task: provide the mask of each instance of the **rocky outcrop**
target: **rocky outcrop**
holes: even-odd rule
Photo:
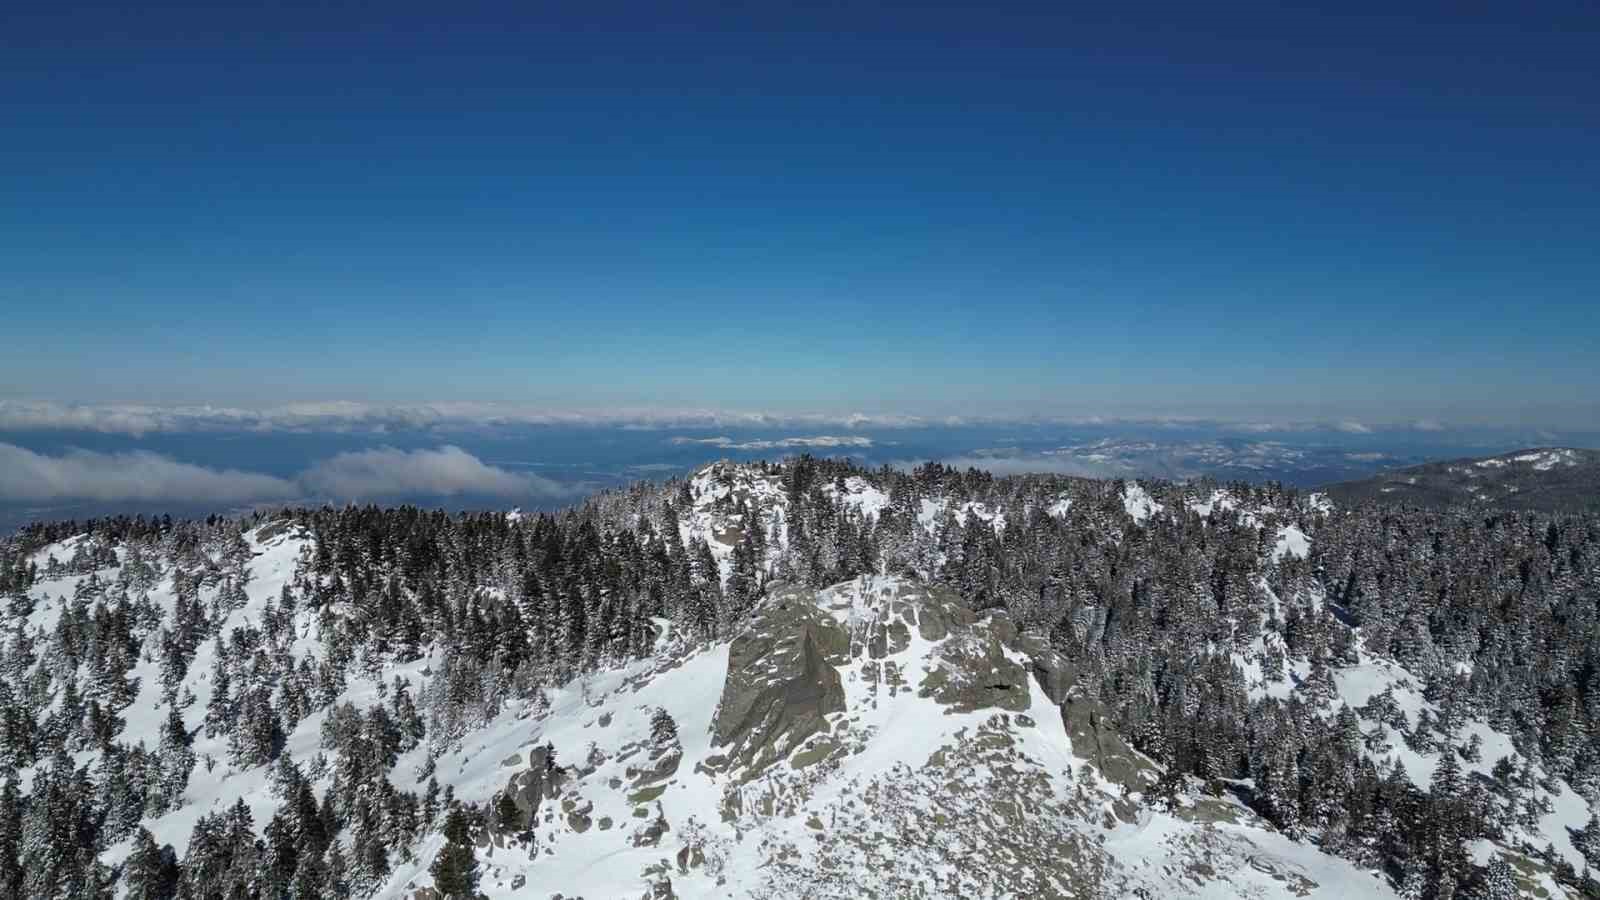
[[[1030,657],[1032,673],[1042,692],[1052,704],[1059,706],[1066,702],[1077,677],[1077,669],[1062,654],[1044,645],[1042,641],[1025,641],[1024,649]]]
[[[670,830],[670,826],[661,807],[658,802],[656,816],[648,822],[635,828],[631,835],[631,842],[633,847],[653,847],[658,846],[663,836]]]
[[[994,708],[1017,712],[1025,711],[1030,705],[1028,674],[1022,665],[1010,658],[998,636],[988,629],[974,628],[963,633],[950,636],[940,647],[935,658],[938,665],[922,680],[919,692],[955,712],[971,712],[981,709]]]
[[[1146,783],[1141,773],[1154,768],[1124,741],[1107,720],[1107,711],[1102,703],[1072,694],[1061,704],[1062,718],[1075,753],[1088,759],[1095,767],[1101,777],[1130,791],[1143,790]]]
[[[682,758],[682,747],[673,746],[653,749],[646,764],[640,767],[629,766],[625,773],[630,781],[631,787],[638,788],[669,779],[677,772]]]
[[[555,764],[553,747],[541,746],[529,749],[527,768],[512,775],[504,791],[515,804],[519,813],[518,831],[528,829],[536,820],[542,801],[555,798],[568,779],[568,772]],[[521,754],[516,754],[504,761],[502,765],[513,766],[521,763]],[[498,828],[499,824],[490,816],[491,828]]]
[[[1296,866],[1248,862],[1263,851],[1238,835],[1255,826],[1233,798],[1198,799],[1172,811],[1141,804],[1160,769],[1124,741],[1082,674],[1082,665],[1001,611],[975,611],[952,590],[906,577],[869,576],[824,589],[773,588],[731,642],[633,668],[590,699],[591,684],[557,698],[572,715],[550,738],[559,743],[563,769],[545,747],[525,745],[503,761],[508,797],[531,826],[520,830],[502,797],[493,811],[509,833],[487,846],[486,884],[514,896],[580,887],[586,896],[815,898],[821,900],[902,897],[1036,897],[1042,900],[1125,896],[1179,879],[1237,887],[1243,896],[1263,879],[1303,889]],[[1150,866],[1124,861],[1145,852],[1159,859]],[[578,860],[570,865],[545,865],[546,856]]]
[[[834,618],[819,608],[807,591],[777,590],[763,605],[752,624],[731,642],[727,677],[713,728],[716,745],[725,748],[725,764],[743,767],[752,773],[785,756],[808,737],[827,728],[826,715],[845,710],[844,692],[836,666],[847,661],[850,643],[845,631]]]

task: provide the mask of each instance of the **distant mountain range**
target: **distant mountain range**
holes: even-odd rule
[[[1489,457],[1457,459],[1402,468],[1371,477],[1334,484],[1321,489],[1338,503],[1349,504],[1372,501],[1433,507],[1460,504],[1482,505],[1486,507],[1571,512],[1600,509],[1600,451],[1574,448],[1532,448]]]

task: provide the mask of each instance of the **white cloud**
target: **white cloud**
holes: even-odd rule
[[[705,438],[674,437],[670,443],[677,445],[699,444],[713,446],[723,449],[746,450],[762,450],[800,448],[832,448],[845,447],[868,448],[873,446],[873,440],[863,436],[848,436],[818,435],[820,436],[749,440],[740,442],[725,436]]]
[[[447,445],[433,450],[422,449],[410,451],[388,448],[341,453],[312,467],[300,476],[299,481],[312,494],[354,499],[410,495],[443,496],[467,495],[504,497],[565,495],[571,490],[551,480],[536,475],[515,473],[487,464],[459,447]]]
[[[263,501],[360,500],[388,497],[457,497],[558,498],[584,492],[582,485],[565,485],[536,475],[516,473],[486,463],[456,446],[408,451],[388,448],[342,453],[316,464],[292,479],[233,469],[218,469],[187,463],[147,451],[104,453],[73,449],[54,457],[0,442],[0,501],[32,503],[73,499],[106,502],[197,502],[226,504]]]
[[[168,421],[161,411],[146,407],[128,406],[106,407],[68,406],[50,403],[0,400],[0,430],[19,431],[44,430],[69,430],[138,435],[167,429]]]
[[[498,403],[450,402],[383,405],[351,401],[298,402],[256,407],[200,405],[65,404],[48,401],[0,399],[0,431],[68,430],[139,436],[155,433],[210,431],[273,431],[381,434],[399,431],[420,431],[444,434],[471,430],[545,426],[614,427],[633,429],[689,429],[758,428],[800,430],[1030,425],[1076,427],[1136,426],[1213,427],[1252,433],[1334,430],[1357,434],[1373,433],[1373,427],[1357,421],[1279,421],[1201,417],[1184,415],[1086,416],[1025,415],[980,417],[930,416],[894,413],[745,411],[710,408],[661,408],[559,409]],[[1426,419],[1409,427],[1431,431],[1446,427]]]
[[[49,456],[0,442],[0,499],[28,502],[80,499],[100,501],[200,501],[226,503],[294,498],[300,490],[293,482],[263,474],[234,470],[222,470],[184,463],[147,451],[104,453],[72,449],[59,456]]]
[[[295,403],[253,408],[202,405],[180,406],[66,404],[46,401],[0,400],[0,431],[73,430],[142,436],[149,433],[218,430],[383,433],[398,430],[450,430],[524,426],[610,426],[647,428],[736,427],[914,427],[930,422],[918,416],[823,413],[784,413],[697,409],[620,408],[600,410],[565,410],[482,403],[450,403],[378,405],[347,401]]]

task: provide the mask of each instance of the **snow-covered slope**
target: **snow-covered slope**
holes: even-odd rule
[[[1192,779],[1171,786],[1175,799],[1156,802],[1160,766],[1130,748],[1078,689],[1074,667],[1002,612],[975,613],[947,588],[914,577],[873,574],[817,591],[771,584],[750,621],[715,643],[695,642],[658,618],[652,655],[626,665],[603,667],[527,700],[514,699],[455,739],[430,738],[401,751],[389,776],[399,790],[420,792],[430,773],[460,800],[489,808],[509,796],[523,820],[509,828],[496,824],[476,849],[484,891],[490,898],[551,897],[773,897],[1392,896],[1387,879],[1318,849],[1318,836],[1281,834],[1246,805],[1258,785],[1226,781],[1214,797]],[[170,626],[184,592],[219,612],[225,638],[288,617],[259,650],[314,668],[327,661],[332,623],[362,611],[337,598],[319,611],[283,609],[280,594],[316,564],[308,535],[271,522],[231,542],[199,548],[192,571],[152,572],[143,585],[124,547],[97,571],[48,576],[33,584],[20,631],[48,635],[89,582],[130,586]],[[1348,628],[1353,654],[1325,669],[1285,656],[1278,631],[1227,649],[1251,698],[1298,698],[1327,722],[1353,709],[1365,756],[1426,790],[1444,755],[1459,752],[1418,725],[1443,717],[1443,702],[1424,697],[1421,678],[1362,649],[1360,629]],[[199,758],[175,807],[143,820],[157,842],[184,852],[198,819],[244,801],[259,837],[283,801],[270,765],[233,765],[226,739],[204,731],[219,659],[239,671],[232,644],[200,643],[179,685],[181,721]],[[1257,584],[1278,619],[1287,614],[1268,579],[1311,557],[1324,504],[1252,504],[1226,491],[1131,483],[1098,495],[1111,516],[1155,529],[1199,515],[1208,536],[1236,521],[1253,530],[1267,574]],[[1461,769],[1488,782],[1498,759],[1529,773],[1522,821],[1495,844],[1483,840],[1470,849],[1480,863],[1516,847],[1550,847],[1581,871],[1573,834],[1589,818],[1589,803],[1470,711],[1461,714],[1455,745],[1476,747]],[[751,466],[718,465],[695,474],[678,515],[682,540],[704,540],[725,570],[746,529],[760,526],[777,554],[786,540],[788,503],[780,476]],[[337,775],[322,733],[334,707],[391,704],[397,683],[418,698],[437,684],[442,652],[426,644],[419,659],[398,664],[380,656],[353,665],[338,691],[286,726],[282,751],[324,796]],[[997,538],[1043,514],[1080,523],[1095,498],[1005,505],[934,494],[913,498],[906,521],[932,534],[947,520],[991,525]],[[169,712],[158,657],[145,651],[129,673],[139,684],[118,740],[156,750]],[[372,896],[425,898],[445,838],[435,829],[397,857]],[[818,488],[867,522],[887,514],[891,497],[866,478],[850,477]],[[83,553],[84,539],[71,537],[32,554],[39,567]],[[1527,886],[1564,895],[1548,874],[1518,854]],[[131,852],[126,839],[100,854],[113,867]],[[95,769],[100,751],[87,746],[71,762]],[[26,790],[44,762],[19,772]]]
[[[547,712],[509,713],[439,763],[464,799],[484,799],[517,783],[540,748],[553,747],[559,764],[555,787],[545,788],[527,836],[501,835],[479,853],[490,898],[532,896],[673,897],[883,897],[1284,896],[1391,896],[1379,878],[1278,835],[1235,801],[1191,800],[1169,813],[1139,803],[1152,766],[1133,755],[1122,761],[1081,753],[1068,728],[1093,735],[1049,694],[1061,662],[1036,642],[1017,634],[1004,616],[977,617],[945,591],[902,578],[866,577],[819,592],[778,589],[732,645],[666,650],[660,659],[597,676],[553,693]],[[676,743],[663,748],[651,737],[651,719],[664,708],[676,723]],[[395,878],[395,888],[428,884],[422,862]]]
[[[1156,768],[1128,749],[1109,756],[1081,711],[1073,718],[1062,661],[1035,639],[1018,633],[1002,613],[978,617],[948,591],[913,580],[870,575],[823,591],[774,589],[748,627],[729,642],[688,647],[662,622],[656,657],[578,679],[535,702],[518,702],[438,756],[432,771],[462,801],[489,804],[507,791],[527,802],[530,773],[545,773],[527,831],[495,835],[477,850],[488,897],[636,897],[661,888],[680,898],[920,896],[938,897],[1227,896],[1389,896],[1380,879],[1280,836],[1234,800],[1191,799],[1170,812],[1140,802]],[[196,698],[183,714],[200,758],[178,809],[145,822],[158,842],[184,848],[197,818],[244,800],[260,832],[279,803],[268,766],[234,769],[220,740],[205,739],[201,726],[211,690],[212,647],[201,646],[184,685]],[[229,628],[259,623],[302,558],[304,538],[264,528],[247,536],[245,603],[227,615]],[[124,740],[156,746],[163,718],[158,671],[142,660],[140,699],[128,709]],[[335,702],[371,705],[397,676],[420,693],[434,669],[427,658],[353,679]],[[377,889],[377,897],[427,896],[429,866],[445,840],[435,833]],[[85,574],[41,581],[30,626],[48,629]],[[286,738],[285,755],[313,771],[326,709],[300,720]],[[300,613],[286,651],[313,662],[319,652],[317,619]],[[425,743],[400,756],[395,777],[420,772],[428,755]],[[663,745],[651,732],[660,709],[673,719],[677,738]],[[171,612],[170,580],[149,595]],[[101,857],[114,866],[129,850],[125,841]]]

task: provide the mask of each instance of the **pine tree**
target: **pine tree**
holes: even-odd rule
[[[1516,900],[1521,895],[1516,883],[1514,869],[1502,856],[1496,855],[1487,867],[1480,885],[1474,896],[1475,900]]]
[[[232,729],[235,713],[234,701],[231,695],[231,677],[227,663],[228,655],[220,634],[216,640],[215,657],[212,675],[212,694],[207,704],[204,725],[204,733],[207,738],[215,738],[221,735],[225,735]]]
[[[657,707],[652,714],[650,725],[652,741],[658,748],[667,748],[678,744],[678,732],[676,722],[667,710],[663,707]]]
[[[175,809],[180,805],[196,760],[195,754],[190,745],[190,736],[176,708],[170,705],[168,715],[163,728],[159,751],[159,780],[155,790],[150,793],[152,813],[159,814]]]
[[[1420,860],[1413,858],[1407,860],[1403,866],[1398,888],[1398,892],[1402,900],[1427,900],[1430,893],[1430,885],[1426,865]]]
[[[1600,869],[1600,818],[1592,812],[1586,824],[1573,835],[1573,845],[1583,856],[1590,868]]]
[[[522,815],[515,801],[509,792],[502,792],[497,798],[495,804],[495,818],[497,830],[503,834],[509,834],[519,831],[522,826]]]
[[[175,852],[170,845],[158,847],[149,831],[141,827],[136,831],[133,848],[124,865],[122,878],[128,887],[127,900],[171,900],[176,896],[179,879],[179,872]]]
[[[447,841],[429,869],[436,888],[445,900],[469,900],[475,896],[479,877],[477,860],[475,855],[470,818],[464,810],[458,807],[449,812],[443,831]]]
[[[11,770],[0,790],[0,897],[9,900],[20,898],[24,874],[22,867],[23,817],[22,798],[15,770]]]

